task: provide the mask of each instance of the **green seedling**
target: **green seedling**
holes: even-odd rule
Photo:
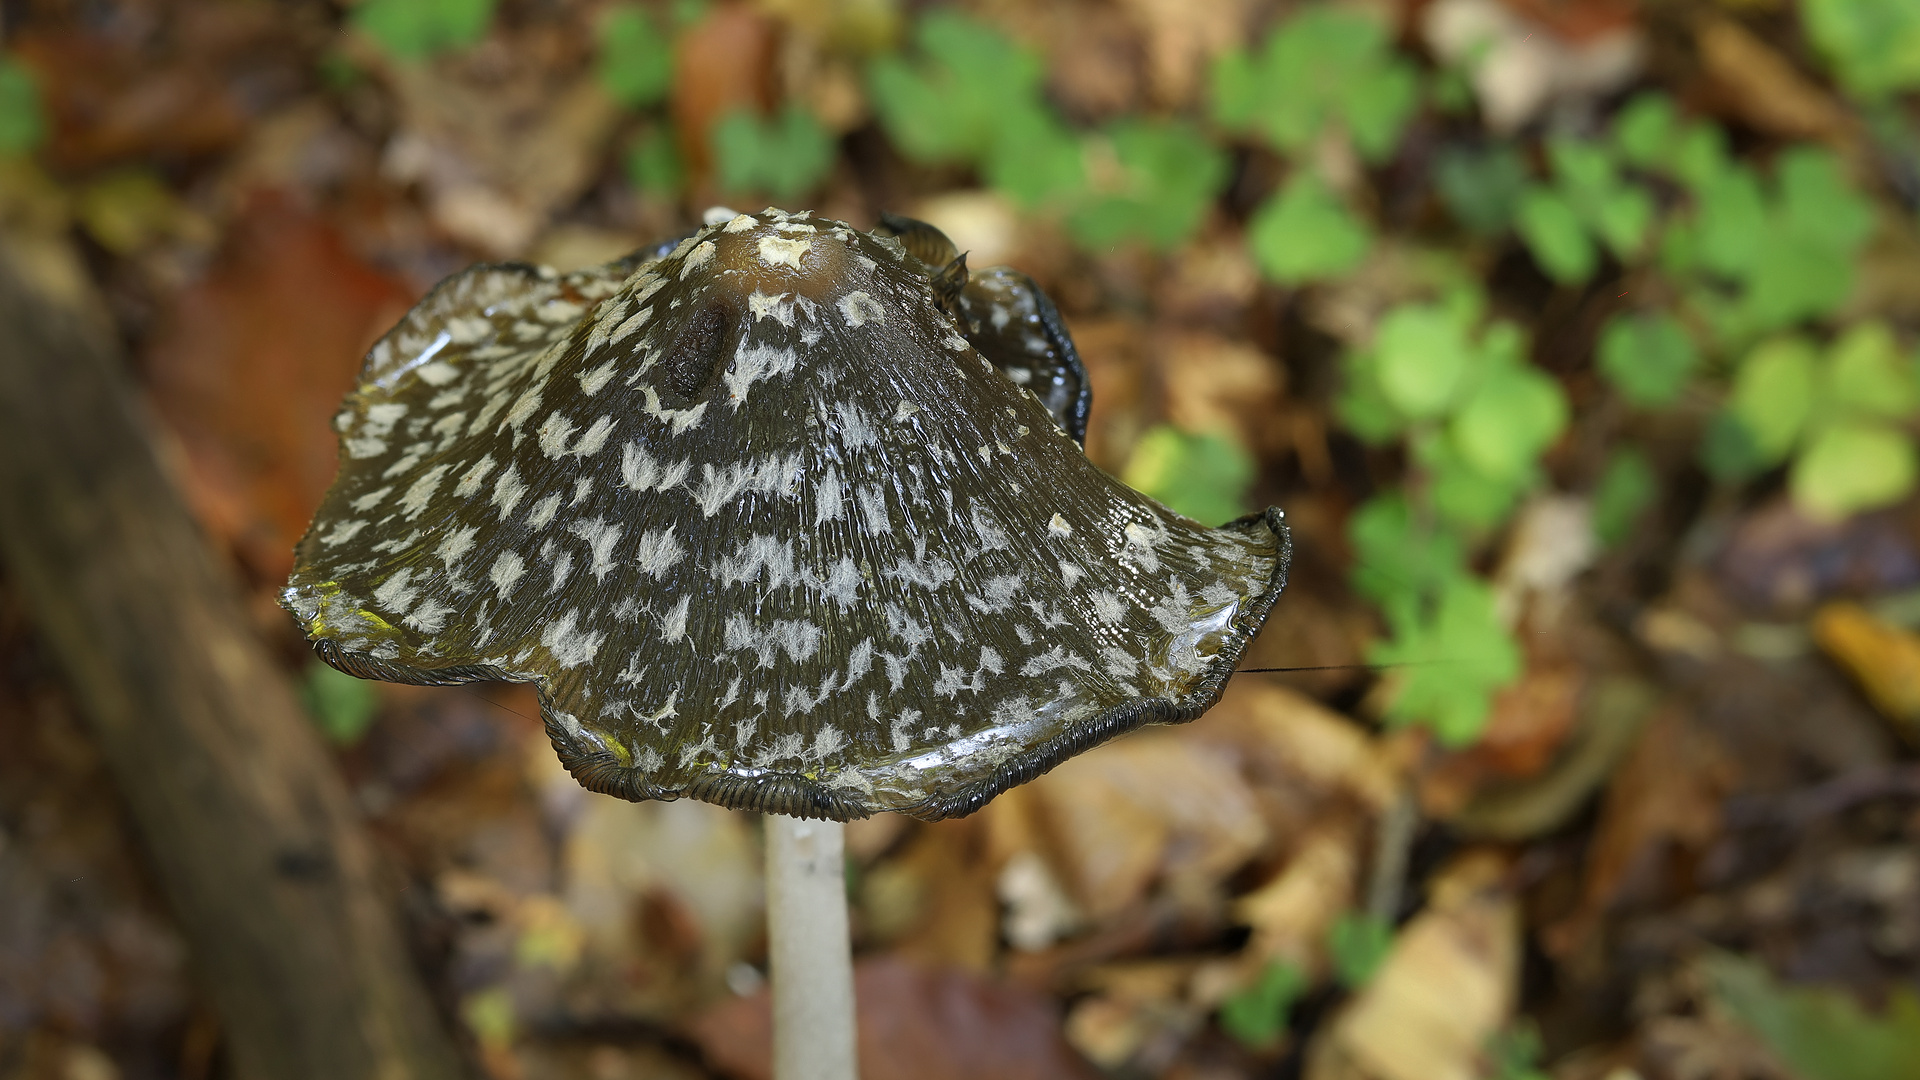
[[[370,726],[378,709],[378,694],[376,684],[343,673],[314,659],[307,665],[300,687],[301,695],[310,715],[330,741],[342,747],[358,743]]]
[[[1247,513],[1245,494],[1256,473],[1255,463],[1238,442],[1224,435],[1209,433],[1194,435],[1164,423],[1149,429],[1136,444],[1121,475],[1123,482],[1155,498],[1177,512],[1206,524],[1219,524]]]
[[[379,43],[386,52],[400,60],[419,61],[440,53],[472,46],[484,37],[491,21],[496,0],[369,0],[353,9],[350,18],[353,25]]]
[[[1309,986],[1306,976],[1296,964],[1280,961],[1270,963],[1253,984],[1228,998],[1219,1010],[1220,1025],[1227,1034],[1243,1044],[1255,1048],[1270,1047],[1277,1043],[1287,1029],[1289,1011]]]
[[[0,55],[0,157],[24,154],[36,148],[45,137],[46,131],[38,86],[30,70],[10,57]]]
[[[1228,175],[1227,157],[1192,126],[1178,122],[1127,120],[1114,125],[1107,134],[1118,166],[1118,182],[1109,190],[1092,192],[1069,213],[1067,223],[1077,242],[1096,250],[1126,241],[1138,241],[1163,251],[1177,246],[1195,231]]]
[[[1789,486],[1796,503],[1815,516],[1831,519],[1897,502],[1913,490],[1918,465],[1911,433],[1905,426],[1920,400],[1912,358],[1902,356],[1890,330],[1882,323],[1857,324],[1823,353],[1804,337],[1782,337],[1763,342],[1741,361],[1726,408],[1726,423],[1735,433],[1722,439],[1736,448],[1708,461],[1732,479],[1791,460]]]
[[[1365,912],[1349,911],[1342,914],[1328,931],[1327,946],[1335,975],[1342,985],[1356,989],[1364,986],[1371,981],[1390,952],[1394,938],[1394,928],[1390,923]]]
[[[1643,186],[1622,175],[1608,145],[1597,141],[1551,138],[1546,145],[1552,166],[1552,184],[1533,185],[1522,193],[1516,215],[1517,229],[1543,270],[1556,280],[1568,284],[1585,284],[1597,269],[1601,244],[1624,262],[1641,253],[1654,220],[1655,206],[1652,196]]]
[[[765,193],[780,202],[790,202],[812,191],[824,179],[835,158],[834,139],[808,110],[791,102],[774,117],[761,118],[746,110],[736,110],[723,117],[711,133],[719,181],[724,190],[735,193]]]
[[[1805,0],[1802,17],[1809,38],[1830,63],[1839,82],[1854,95],[1869,100],[1885,98],[1899,92],[1920,88],[1920,7],[1909,0]]]
[[[624,163],[629,182],[642,191],[663,196],[676,196],[685,186],[685,167],[670,130],[658,125],[643,130],[628,148]]]
[[[1309,171],[1299,170],[1290,181],[1260,207],[1249,224],[1247,240],[1259,268],[1270,279],[1282,285],[1297,286],[1342,276],[1356,269],[1365,259],[1374,241],[1370,227]]]
[[[1389,725],[1424,725],[1448,746],[1465,746],[1476,740],[1486,725],[1494,694],[1520,676],[1523,667],[1520,650],[1497,616],[1492,589],[1479,579],[1461,574],[1443,582],[1432,602],[1419,608],[1389,609],[1390,638],[1370,645],[1366,657],[1371,664],[1402,668],[1391,676],[1393,691],[1383,715]]]
[[[1551,1080],[1538,1066],[1544,1053],[1544,1045],[1537,1029],[1530,1020],[1523,1018],[1515,1021],[1495,1034],[1489,1041],[1486,1048],[1491,1067],[1490,1080]]]
[[[868,69],[869,96],[882,127],[905,156],[921,163],[973,165],[995,187],[1023,206],[1034,207],[1077,191],[1085,179],[1078,140],[1041,96],[1044,71],[1039,57],[989,25],[953,11],[938,9],[921,20],[914,33],[914,55],[887,54],[876,59]]]
[[[1920,1000],[1910,988],[1895,988],[1880,1016],[1871,1014],[1845,993],[1829,987],[1783,987],[1754,959],[1715,953],[1703,965],[1715,998],[1739,1021],[1754,1032],[1798,1075],[1810,1080],[1920,1080]]]
[[[608,11],[600,25],[596,75],[601,86],[616,102],[631,108],[647,107],[664,100],[672,84],[673,43],[648,10],[623,4]]]
[[[1433,506],[1441,518],[1458,527],[1483,530],[1498,523],[1522,494],[1538,483],[1537,459],[1567,425],[1567,405],[1559,383],[1526,363],[1520,330],[1500,321],[1476,332],[1482,300],[1463,290],[1443,304],[1408,304],[1392,310],[1380,322],[1372,347],[1349,356],[1347,390],[1336,405],[1343,421],[1364,439],[1376,442],[1403,437],[1431,478]]]
[[[1592,520],[1595,533],[1603,545],[1613,548],[1626,538],[1647,508],[1651,506],[1658,493],[1657,475],[1645,457],[1637,448],[1627,446],[1616,449],[1610,456],[1592,495]]]
[[[1277,25],[1256,54],[1235,50],[1222,55],[1212,70],[1213,111],[1216,121],[1229,130],[1260,135],[1284,152],[1299,153],[1310,148],[1328,127],[1338,125],[1365,159],[1378,162],[1390,156],[1420,99],[1417,69],[1393,51],[1389,27],[1367,11],[1328,4],[1315,4]]]
[[[1480,149],[1450,148],[1443,153],[1436,167],[1435,180],[1441,195],[1455,219],[1473,233],[1489,237],[1501,232],[1512,224],[1514,209],[1530,182],[1527,166],[1516,148],[1506,143]]]
[[[1665,270],[1686,283],[1687,297],[1724,347],[1737,347],[1760,336],[1834,313],[1852,292],[1858,255],[1874,225],[1870,205],[1847,183],[1837,159],[1827,151],[1797,146],[1781,153],[1766,181],[1750,167],[1726,158],[1722,138],[1695,132],[1683,135],[1676,166],[1692,194],[1692,213],[1670,224],[1660,256]]]
[[[1603,328],[1598,342],[1597,361],[1601,373],[1622,397],[1635,406],[1655,408],[1674,404],[1700,364],[1699,353],[1686,329],[1669,313],[1658,309],[1641,312],[1624,312],[1613,316]]]

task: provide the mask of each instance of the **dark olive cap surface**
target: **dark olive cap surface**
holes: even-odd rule
[[[693,797],[731,806],[842,820],[891,809],[930,819],[966,813],[1073,754],[1141,724],[1189,719],[1211,706],[1284,585],[1289,544],[1278,510],[1208,529],[1123,486],[1092,465],[1040,398],[995,370],[898,240],[822,219],[770,210],[710,225],[667,253],[561,276],[518,265],[476,267],[444,282],[374,348],[339,417],[343,467],[301,545],[283,600],[328,663],[360,676],[434,685],[497,678],[535,683],[550,737],[566,765],[587,787],[633,799]]]

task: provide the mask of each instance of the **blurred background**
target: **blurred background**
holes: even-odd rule
[[[315,663],[273,597],[336,462],[330,419],[366,348],[437,280],[476,261],[522,259],[568,270],[686,234],[708,206],[809,208],[868,228],[888,209],[943,227],[976,266],[1016,265],[1054,296],[1093,375],[1088,453],[1097,464],[1210,525],[1269,504],[1286,509],[1296,540],[1293,580],[1245,665],[1311,670],[1242,676],[1205,719],[1118,739],[960,820],[927,825],[883,815],[848,830],[866,1076],[1375,1080],[1899,1080],[1920,1075],[1920,221],[1920,6],[1909,0],[1047,0],[670,0],[7,0],[0,8],[0,229],[99,302],[161,427],[161,454],[328,743],[404,899],[407,933],[448,1024],[492,1080],[765,1077],[765,944],[757,819],[696,803],[632,805],[582,792],[555,762],[524,688],[429,689],[357,682]],[[80,713],[16,592],[0,583],[0,1079],[226,1077],[221,1028]]]

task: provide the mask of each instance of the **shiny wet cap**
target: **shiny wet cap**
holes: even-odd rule
[[[299,549],[283,599],[327,663],[364,677],[433,684],[499,679],[534,682],[555,749],[585,787],[633,799],[692,797],[736,807],[842,820],[890,809],[929,819],[964,814],[1075,753],[1142,724],[1190,719],[1211,706],[1284,585],[1289,540],[1277,509],[1211,530],[1122,485],[1091,464],[1044,401],[994,368],[899,239],[774,209],[715,222],[668,251],[563,276],[518,265],[475,267],[442,283],[374,347],[338,419],[343,466]]]

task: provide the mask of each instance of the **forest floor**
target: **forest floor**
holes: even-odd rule
[[[1093,377],[1092,461],[1132,477],[1151,432],[1221,433],[1252,471],[1226,498],[1288,511],[1296,549],[1291,582],[1244,666],[1312,670],[1237,676],[1219,707],[1191,725],[1144,730],[1087,753],[966,818],[927,825],[886,814],[848,827],[849,865],[866,1077],[1770,1080],[1920,1077],[1920,499],[1834,516],[1809,512],[1782,462],[1729,482],[1695,461],[1715,392],[1659,413],[1631,413],[1594,371],[1602,324],[1658,281],[1607,253],[1576,283],[1512,231],[1471,232],[1441,191],[1449,147],[1509,140],[1537,167],[1549,127],[1599,123],[1634,91],[1655,87],[1724,128],[1743,162],[1806,142],[1848,162],[1881,229],[1860,251],[1848,296],[1807,325],[1882,324],[1911,351],[1920,313],[1914,142],[1871,134],[1887,114],[1918,132],[1912,94],[1871,115],[1836,86],[1783,0],[1639,6],[1629,0],[1487,0],[1472,9],[1560,50],[1512,83],[1479,82],[1466,119],[1421,111],[1382,161],[1320,144],[1321,168],[1385,236],[1362,265],[1307,281],[1248,250],[1255,210],[1296,156],[1238,142],[1192,225],[1168,243],[1098,242],[987,187],[966,164],[917,164],[882,130],[857,66],[922,5],[801,0],[645,7],[677,34],[665,83],[646,105],[624,104],[599,61],[609,7],[569,0],[502,0],[476,44],[410,62],[330,3],[227,0],[26,0],[5,5],[6,62],[34,79],[43,134],[30,154],[0,155],[0,219],[10,237],[52,238],[104,298],[169,441],[163,452],[209,535],[245,579],[259,629],[303,688],[392,867],[421,966],[481,1071],[495,1080],[765,1077],[769,1032],[758,820],[697,802],[631,804],[585,793],[558,765],[525,687],[344,684],[316,663],[275,597],[337,460],[331,419],[367,347],[440,278],[481,259],[587,266],[690,231],[707,205],[780,191],[779,166],[716,162],[706,138],[735,108],[803,102],[831,151],[786,201],[869,228],[889,209],[942,225],[978,265],[1019,266],[1055,297]],[[71,696],[0,576],[0,1080],[204,1080],[225,1075],[220,1031]],[[1453,251],[1571,407],[1511,511],[1473,541],[1464,565],[1495,599],[1520,658],[1463,739],[1392,711],[1405,672],[1375,667],[1390,620],[1355,579],[1355,510],[1422,468],[1410,449],[1355,436],[1341,400],[1345,351],[1431,279],[1425,248]],[[1074,124],[1205,112],[1209,64],[1301,5],[1065,0],[968,6],[1046,61],[1045,96]],[[1595,538],[1596,478],[1629,428],[1650,465],[1647,505],[1612,537]],[[1429,3],[1374,4],[1406,62],[1439,71]]]

